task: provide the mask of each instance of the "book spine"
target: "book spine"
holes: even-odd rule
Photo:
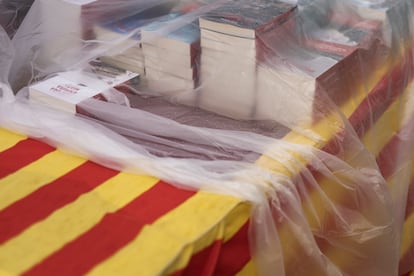
[[[284,13],[278,17],[274,20],[256,29],[256,36],[270,31],[276,28],[279,28],[288,22],[293,22],[291,19],[298,15],[297,7],[295,7],[289,11]]]

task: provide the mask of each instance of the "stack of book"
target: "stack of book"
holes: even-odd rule
[[[414,15],[414,3],[410,0],[403,0],[395,1],[391,0],[377,1],[351,0],[346,3],[362,18],[374,20],[378,20],[384,23],[382,31],[383,37],[387,45],[392,48],[394,52],[402,49],[407,44],[412,43],[412,38],[414,30],[413,22],[409,21]]]
[[[198,70],[200,51],[200,32],[197,23],[187,23],[181,20],[182,12],[173,12],[163,17],[162,17],[146,26],[142,30],[142,47],[144,55],[145,65],[145,77],[147,87],[152,91],[161,94],[170,94],[175,91],[192,90],[197,87],[198,79]]]
[[[257,84],[256,71],[256,64],[265,46],[259,38],[266,33],[277,32],[277,29],[294,15],[296,10],[296,5],[273,0],[263,0],[257,1],[239,0],[228,2],[200,17],[199,22],[201,33],[201,45],[202,53],[201,57],[200,92],[197,99],[197,103],[201,108],[219,113],[223,115],[241,119],[251,119],[256,111],[256,97],[255,93]]]
[[[143,19],[140,14],[137,14],[117,21],[95,26],[94,32],[98,42],[108,49],[103,56],[99,58],[106,63],[113,66],[141,74],[144,74],[144,57],[141,42],[141,28],[152,20],[150,19]]]
[[[381,46],[378,36],[381,25],[378,21],[359,21],[358,26],[352,25],[339,25],[334,22],[291,43],[284,46],[283,60],[292,66],[284,67],[276,56],[269,55],[258,65],[257,74],[258,83],[257,87],[256,112],[256,118],[265,119],[272,119],[285,118],[283,110],[292,110],[289,123],[311,123],[327,113],[330,107],[341,106],[349,99],[354,99],[357,103],[357,98],[370,91],[363,91],[377,68],[383,61],[382,51],[379,50]]]
[[[176,5],[177,0],[170,0],[168,1],[162,1],[159,3],[155,2],[146,7],[140,8],[138,13],[125,17],[113,16],[114,20],[100,24],[96,24],[94,27],[93,33],[97,41],[101,44],[102,48],[108,49],[100,59],[107,64],[143,75],[145,70],[144,61],[144,55],[142,50],[141,37],[141,30],[144,26],[149,24],[157,18],[169,13],[172,8]]]
[[[66,68],[68,64],[72,64],[74,59],[78,59],[84,55],[83,47],[85,46],[85,41],[94,39],[93,32],[94,34],[95,24],[106,23],[124,18],[130,16],[139,12],[141,18],[149,18],[168,13],[178,0],[129,1],[124,1],[115,6],[111,0],[39,0],[37,6],[39,9],[39,27],[42,35],[41,54],[40,58],[42,65],[57,64],[61,68]]]

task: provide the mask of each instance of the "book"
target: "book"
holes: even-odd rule
[[[274,120],[285,123],[287,125],[296,125],[300,123],[308,124],[312,122],[313,107],[315,99],[316,78],[295,68],[290,67],[276,67],[276,65],[270,62],[261,64],[257,69],[257,85],[254,93],[255,101],[254,113],[251,118],[269,120]],[[332,65],[334,61],[317,58],[308,62],[308,66],[316,71],[322,71]]]
[[[152,19],[142,18],[142,15],[139,13],[116,21],[112,21],[108,23],[101,24],[97,24],[94,29],[95,33],[97,39],[111,40],[115,40],[121,38],[127,38],[131,39],[134,43],[140,43],[141,39],[141,28],[152,21]]]
[[[140,11],[130,16],[118,18],[116,16],[115,19],[105,20],[100,24],[95,25],[94,30],[95,37],[101,44],[105,44],[109,49],[103,54],[101,59],[111,65],[117,66],[126,70],[132,70],[143,75],[145,67],[144,69],[143,59],[144,55],[141,42],[141,34],[142,28],[155,20],[160,16],[163,16],[171,10],[179,1],[173,0],[157,3],[157,1],[151,3],[149,2],[140,9],[136,9]]]
[[[96,38],[101,44],[107,44],[108,49],[101,57],[102,61],[110,65],[116,66],[125,70],[130,70],[142,74],[144,73],[144,54],[142,50],[141,39],[141,28],[153,20],[152,19],[142,18],[142,14],[135,14],[135,15],[105,24],[95,26],[94,30]]]
[[[383,38],[387,46],[396,51],[406,43],[412,43],[411,32],[410,27],[411,23],[411,19],[414,13],[414,6],[411,0],[406,0],[396,1],[392,0],[376,1],[352,0],[346,3],[352,10],[356,12],[359,17],[365,19],[382,21],[382,32]]]
[[[143,68],[144,64],[144,56],[136,55],[133,56],[124,53],[114,56],[106,56],[100,57],[100,60],[104,61],[105,60],[111,60],[123,62],[128,63],[130,63],[134,65],[139,66]]]
[[[253,119],[256,112],[257,104],[256,90],[257,86],[257,63],[261,60],[262,52],[267,49],[266,43],[278,43],[283,40],[284,31],[295,25],[294,15],[296,11],[296,5],[278,1],[266,0],[250,1],[240,0],[225,3],[201,16],[199,20],[201,38],[200,87],[197,99],[197,105],[202,108],[226,116],[239,119]],[[263,42],[263,38],[268,39]]]
[[[145,47],[143,47],[143,52],[146,60],[150,59],[154,62],[158,62],[169,63],[175,64],[179,66],[191,67],[195,64],[199,62],[200,55],[199,51],[193,51],[190,55],[176,54],[178,55],[173,54],[169,51],[162,51],[157,47],[153,45],[149,44],[145,44]]]
[[[108,65],[122,69],[128,71],[134,72],[138,74],[143,75],[145,72],[145,68],[144,61],[142,60],[137,60],[131,59],[121,56],[113,56],[115,57],[109,56],[101,56],[100,59],[102,62]]]
[[[245,53],[249,54],[253,53],[254,55],[256,52],[256,39],[248,39],[244,38],[217,32],[206,29],[201,29],[201,38],[202,36],[201,45],[202,48],[208,48],[219,51],[225,51],[233,54],[235,50],[240,49]]]
[[[146,67],[146,74],[145,78],[146,82],[146,86],[156,94],[161,95],[171,95],[183,91],[191,91],[196,88],[197,81],[193,79],[185,79],[150,67]]]
[[[251,57],[243,57],[236,55],[230,55],[224,52],[215,51],[207,48],[203,48],[201,59],[200,88],[197,92],[197,106],[203,109],[225,116],[238,119],[252,119],[256,102],[255,98],[256,80],[256,59]]]
[[[156,70],[160,72],[164,72],[174,76],[176,76],[184,79],[191,80],[197,79],[197,66],[192,67],[180,66],[173,63],[161,62],[155,61],[152,59],[147,59],[146,58],[145,63],[146,68],[150,68]]]
[[[297,7],[296,5],[274,0],[257,0],[253,1],[249,0],[236,0],[227,2],[215,9],[203,15],[199,18],[199,22],[200,28],[241,37],[254,39],[258,34],[269,31],[276,26],[280,25],[289,18],[295,14]]]
[[[378,44],[375,40],[379,25],[371,24],[377,28],[365,28],[361,30],[354,26],[342,26],[338,28],[332,25],[328,26],[308,35],[304,41],[286,39],[283,44],[271,45],[277,47],[268,49],[265,47],[254,50],[261,55],[244,54],[243,47],[235,47],[232,53],[230,43],[221,46],[215,41],[216,49],[202,47],[200,92],[197,102],[199,106],[226,116],[246,119],[251,118],[267,120],[287,120],[289,124],[301,122],[311,123],[323,105],[327,103],[327,99],[332,100],[335,104],[340,105],[354,96],[358,87],[364,84],[365,79],[370,73],[374,72],[377,65],[381,63],[381,53],[378,49]],[[245,43],[247,49],[257,47],[257,43]],[[291,110],[298,110],[286,116],[285,111],[287,107]],[[204,46],[204,38],[202,34],[202,46]],[[280,56],[274,54],[275,48]],[[233,43],[239,41],[232,38]],[[223,37],[223,33],[216,36]],[[208,35],[214,37],[214,33]]]
[[[41,26],[42,40],[48,43],[42,43],[39,59],[40,59],[40,63],[45,65],[52,64],[63,63],[61,56],[70,49],[73,51],[80,50],[82,45],[82,40],[86,38],[87,28],[88,28],[85,24],[87,14],[85,13],[85,9],[98,4],[98,0],[67,0],[56,0],[52,1],[48,0],[40,0],[38,4],[41,18],[40,17]]]
[[[98,62],[91,62],[91,65],[81,70],[67,71],[61,72],[54,76],[29,86],[29,99],[34,102],[45,104],[53,108],[59,109],[74,114],[77,110],[77,104],[87,99],[92,98],[103,100],[107,98],[105,94],[107,90],[125,84],[137,84],[138,75],[134,73],[120,70],[116,68],[106,66]]]
[[[183,14],[179,12],[174,12],[162,17],[146,26],[142,30],[142,34],[143,48],[145,48],[147,44],[152,45],[163,51],[167,50],[173,52],[192,56],[196,52],[198,51],[200,43],[200,31],[197,23],[183,23],[181,22],[175,23],[179,26],[174,26],[174,21],[180,18]]]
[[[197,60],[199,59],[200,45],[200,32],[197,24],[184,22],[181,17],[186,13],[179,9],[164,16],[142,28],[142,46],[144,54],[145,68],[145,76],[147,87],[156,94],[170,95],[173,90],[175,94],[180,90],[186,91],[194,89],[198,80]]]
[[[287,60],[299,70],[298,83],[305,83],[301,78],[308,77],[312,78],[307,83],[313,83],[308,90],[302,89],[307,96],[312,95],[308,100],[309,106],[303,106],[301,110],[306,110],[312,120],[317,120],[316,116],[321,115],[323,107],[329,101],[340,107],[350,99],[361,97],[361,89],[384,62],[384,52],[378,36],[381,25],[378,21],[364,20],[353,22],[349,21],[345,24],[339,24],[334,19],[331,23],[309,33],[298,47],[288,47],[294,50],[293,54],[288,54]],[[275,84],[269,84],[271,77],[267,76],[263,69],[259,69],[259,80],[261,74],[266,75],[257,82],[275,87]],[[271,100],[264,95],[272,95],[261,92],[262,100],[258,100],[259,104],[268,104]],[[268,89],[275,91],[277,89],[268,87]],[[258,89],[259,93],[265,87]]]
[[[333,20],[330,24],[322,28],[315,32],[311,32],[305,40],[304,44],[309,50],[326,57],[330,57],[338,62],[332,69],[318,75],[318,83],[326,92],[336,105],[340,105],[347,99],[353,96],[353,93],[357,86],[365,82],[367,77],[378,67],[385,62],[384,50],[384,46],[379,38],[379,34],[382,27],[381,22],[372,20],[360,20],[357,22],[350,21],[345,24]],[[340,74],[342,78],[338,78],[336,74]]]
[[[70,81],[60,76],[56,76],[29,87],[29,97],[31,101],[39,103],[45,104],[54,108],[62,110],[71,113],[76,114],[76,105],[82,101],[86,99],[91,98],[99,94],[101,92],[90,88],[82,86],[75,82]]]

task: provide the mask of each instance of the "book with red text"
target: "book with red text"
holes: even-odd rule
[[[132,85],[138,82],[139,75],[135,73],[127,71],[123,71],[116,68],[106,66],[98,62],[92,62],[91,65],[81,70],[61,72],[54,76],[29,86],[29,98],[31,101],[47,105],[53,108],[62,110],[74,114],[77,110],[77,104],[89,98],[94,98],[102,100],[106,100],[105,93],[118,86],[127,84]]]

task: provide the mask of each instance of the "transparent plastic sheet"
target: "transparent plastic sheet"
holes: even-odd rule
[[[397,272],[399,234],[408,183],[406,169],[395,179],[406,179],[398,189],[388,188],[372,154],[365,149],[360,139],[374,124],[372,105],[368,105],[368,117],[355,121],[363,125],[354,124],[351,115],[341,104],[349,100],[354,107],[359,105],[358,95],[348,93],[362,83],[362,93],[368,94],[375,82],[361,76],[394,57],[408,61],[396,64],[406,74],[412,61],[393,49],[376,29],[369,33],[370,43],[359,45],[353,75],[344,77],[348,90],[330,90],[335,82],[320,82],[315,96],[315,74],[336,63],[334,58],[324,56],[314,50],[316,37],[326,39],[333,34],[336,40],[350,39],[331,27],[346,24],[329,15],[334,11],[340,11],[343,3],[330,2],[323,5],[303,3],[271,34],[266,33],[257,37],[264,49],[258,54],[256,42],[242,41],[245,51],[231,54],[226,46],[240,42],[228,37],[216,52],[202,49],[201,60],[196,63],[203,75],[196,89],[186,86],[173,87],[170,83],[160,84],[166,77],[159,78],[145,88],[123,87],[132,108],[90,99],[79,104],[77,117],[40,106],[27,100],[27,88],[22,90],[15,102],[7,103],[2,98],[1,125],[32,136],[114,168],[151,174],[183,187],[228,194],[248,200],[254,204],[250,235],[254,257],[262,274],[277,275],[393,275]],[[138,12],[147,10],[140,1],[120,1],[118,10],[103,4],[89,7],[88,13],[103,15],[86,19],[76,34],[59,29],[50,30],[48,20],[39,15],[45,2],[35,1],[32,10],[13,40],[16,53],[10,78],[14,87],[21,87],[63,69],[75,69],[96,57],[120,55],[134,44],[129,39],[141,31],[141,27],[117,38],[87,37],[94,28],[130,16],[132,6]],[[143,43],[156,44],[157,39],[196,21],[201,16],[230,1],[193,2],[182,3],[188,12],[165,25],[153,37],[142,38]],[[71,38],[71,46],[53,44],[53,55],[44,56],[54,37],[64,34]],[[397,168],[410,165],[411,149],[395,153]],[[406,150],[412,143],[412,132],[408,126],[398,136],[402,142],[398,147]],[[218,61],[213,70],[203,73],[203,65]],[[171,70],[167,64],[161,64],[158,71]],[[401,126],[400,117],[410,115],[398,112],[397,126]],[[223,39],[223,35],[205,33],[212,38]],[[315,21],[314,12],[325,16]],[[346,71],[333,72],[333,78]],[[402,88],[408,87],[408,74]],[[373,142],[378,132],[370,133]],[[152,0],[153,7],[161,3]],[[256,91],[258,96],[252,96],[251,91]],[[396,85],[391,83],[388,92]],[[400,100],[403,109],[406,101]]]
[[[11,38],[15,33],[19,27],[24,18],[31,6],[34,0],[2,0],[0,3],[0,24],[6,31]]]
[[[371,118],[362,130],[360,126],[356,128],[357,132],[367,149],[375,155],[382,174],[386,180],[393,200],[396,212],[395,216],[397,224],[402,230],[399,273],[401,275],[408,273],[413,270],[414,264],[413,254],[414,250],[414,231],[412,221],[412,189],[413,184],[412,175],[413,156],[412,127],[413,107],[411,103],[413,96],[413,61],[414,7],[412,1],[382,1],[374,2],[352,1],[346,1],[340,5],[345,8],[349,14],[368,20],[373,20],[381,22],[381,38],[387,49],[384,61],[377,66],[379,72],[385,70],[376,77],[373,73],[373,84],[367,83],[366,90],[368,95],[364,101],[369,107]],[[386,97],[380,97],[381,103],[376,97],[381,89]],[[365,75],[369,75],[369,71],[365,69]],[[350,117],[351,124],[356,120]],[[377,84],[373,85],[377,77]]]
[[[14,94],[12,90],[8,84],[8,73],[12,64],[14,55],[12,44],[6,32],[0,26],[0,46],[1,44],[0,53],[0,66],[1,70],[0,79],[0,95],[3,102],[7,102],[14,99]]]

